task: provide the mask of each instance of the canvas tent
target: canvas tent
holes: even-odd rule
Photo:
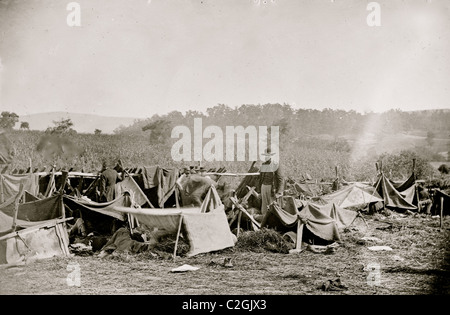
[[[27,228],[9,233],[0,238],[0,264],[9,264],[21,262],[30,259],[40,259],[49,258],[55,256],[69,256],[70,252],[68,247],[69,241],[65,223],[66,219],[56,219],[36,224],[31,224]]]
[[[169,234],[176,234],[177,241],[182,230],[189,243],[190,249],[186,256],[193,256],[202,253],[219,250],[234,246],[232,234],[229,228],[227,218],[222,204],[214,186],[211,186],[201,207],[170,209],[140,208],[135,208],[119,206],[115,206],[114,209],[125,214],[129,214],[140,223],[151,229],[165,230]],[[175,243],[174,256],[176,256],[177,245]]]
[[[24,186],[24,190],[35,196],[39,195],[39,175],[30,173],[26,174],[10,175],[4,174],[0,174],[0,204],[12,197],[15,197],[19,192],[20,183]]]
[[[333,203],[321,206],[308,202],[301,208],[293,212],[291,208],[289,212],[285,210],[277,203],[272,203],[261,225],[263,227],[274,228],[282,233],[293,231],[297,233],[297,240],[301,241],[305,232],[309,232],[323,241],[328,242],[340,241],[340,230],[345,227],[349,226],[355,219],[358,213],[354,211],[342,208]],[[297,243],[297,249],[301,245]],[[303,229],[305,226],[306,230]]]
[[[114,233],[120,222],[125,222],[127,218],[124,212],[116,211],[114,207],[117,206],[130,207],[132,204],[132,198],[129,192],[125,191],[122,195],[109,202],[98,203],[98,202],[76,197],[64,195],[64,204],[72,214],[71,215],[76,218],[82,218],[85,224],[87,234],[94,232],[104,235],[109,235]]]
[[[413,172],[411,175],[406,181],[400,183],[396,183],[387,178],[383,173],[381,173],[375,185],[375,188],[378,194],[383,198],[385,207],[402,211],[409,210],[418,210],[418,199],[417,192],[415,184],[415,175]]]
[[[58,195],[52,197],[34,201],[22,203],[17,203],[23,192],[23,185],[18,194],[7,201],[0,205],[0,264],[16,263],[33,258],[37,259],[55,256],[66,256],[70,254],[68,247],[69,242],[65,222],[69,219],[65,218],[61,200],[62,196]]]
[[[341,189],[333,193],[328,194],[318,197],[320,198],[313,199],[316,203],[324,205],[326,204],[333,203],[342,208],[364,207],[371,203],[379,202],[383,202],[385,200],[375,191],[374,187],[360,183],[354,183]]]
[[[305,183],[299,183],[295,182],[294,184],[295,190],[300,194],[298,195],[303,196],[307,198],[310,197],[316,197],[320,195],[322,191],[322,189],[320,185],[315,183],[309,183],[303,182]]]

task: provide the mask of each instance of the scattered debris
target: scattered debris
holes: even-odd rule
[[[176,273],[176,272],[180,272],[195,271],[199,269],[199,267],[189,266],[191,265],[185,264],[181,266],[173,269],[170,271]]]
[[[343,291],[348,289],[348,287],[342,284],[340,278],[338,278],[334,280],[328,280],[319,287],[318,289],[320,289],[324,291]]]
[[[373,251],[392,251],[392,248],[388,246],[372,246],[367,248],[370,250]]]
[[[227,257],[220,261],[212,259],[209,263],[208,265],[210,266],[214,266],[216,265],[225,267],[230,268],[234,267],[231,261],[232,259],[229,257]]]
[[[370,241],[379,242],[377,243],[382,242],[382,240],[376,237],[363,237],[361,239],[366,241]]]
[[[332,254],[334,254],[339,246],[340,245],[336,242],[333,243],[325,246],[317,245],[309,245],[307,246],[308,250],[309,250],[315,253]]]
[[[91,245],[92,244],[87,245],[83,243],[75,243],[69,245],[69,248],[73,254],[80,256],[88,256],[93,254],[93,249]]]
[[[357,241],[357,244],[362,245],[370,244],[372,243],[379,244],[383,242],[382,240],[376,237],[370,237],[366,236],[361,238]]]
[[[404,258],[397,255],[393,255],[395,256],[392,256],[392,259],[395,261],[404,261],[405,259]]]

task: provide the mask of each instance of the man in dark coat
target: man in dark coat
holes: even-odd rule
[[[267,213],[268,207],[274,200],[279,198],[283,195],[284,187],[284,178],[279,163],[275,163],[272,159],[272,156],[276,154],[268,148],[263,154],[267,160],[261,165],[260,172],[260,176],[259,181],[261,188],[261,213],[263,216]]]
[[[118,172],[114,168],[108,167],[105,161],[102,166],[102,170],[100,176],[100,202],[106,202],[114,200],[115,196],[115,184],[122,179]]]

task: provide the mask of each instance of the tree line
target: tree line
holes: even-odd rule
[[[211,125],[218,126],[222,128],[226,126],[247,126],[251,125],[260,126],[279,126],[282,135],[291,139],[301,138],[306,136],[323,135],[330,135],[334,137],[360,133],[366,129],[368,125],[374,126],[376,131],[388,133],[410,132],[416,130],[425,131],[430,138],[434,137],[438,134],[444,134],[449,138],[450,128],[450,110],[402,111],[398,109],[394,109],[381,113],[360,113],[353,110],[348,111],[328,108],[323,110],[309,109],[294,109],[290,104],[243,105],[233,108],[224,104],[219,104],[202,112],[191,110],[184,113],[173,111],[164,115],[154,115],[150,118],[139,120],[127,127],[123,126],[116,129],[114,133],[121,134],[146,133],[153,133],[155,141],[160,141],[170,137],[170,131],[173,126],[183,125],[192,126],[194,118],[202,118],[204,126]]]

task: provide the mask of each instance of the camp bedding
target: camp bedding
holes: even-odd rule
[[[116,206],[114,209],[121,212],[131,214],[142,224],[150,228],[154,228],[163,229],[170,233],[177,233],[177,237],[180,232],[180,228],[183,227],[190,245],[190,249],[186,256],[193,256],[198,254],[222,249],[234,246],[234,242],[229,227],[227,218],[224,211],[211,211],[203,214],[200,207],[196,208],[166,209],[138,209],[126,207],[120,207]]]

